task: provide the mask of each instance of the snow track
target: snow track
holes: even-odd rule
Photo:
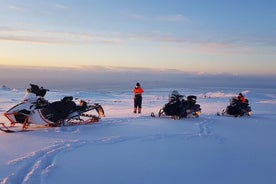
[[[52,172],[55,172],[56,163],[55,161],[58,156],[62,157],[62,154],[69,151],[75,151],[80,147],[87,145],[111,144],[112,145],[125,142],[154,142],[164,140],[168,141],[178,139],[189,141],[191,139],[198,137],[208,137],[212,136],[211,128],[209,127],[212,122],[208,119],[199,119],[167,120],[153,119],[150,117],[133,117],[135,118],[109,119],[104,122],[89,126],[62,127],[58,128],[39,130],[32,132],[17,133],[28,139],[29,134],[30,135],[45,137],[59,136],[58,141],[54,141],[51,145],[43,147],[38,150],[30,152],[25,155],[8,161],[7,164],[11,171],[9,175],[1,179],[1,184],[9,184],[20,183],[25,184],[40,183],[44,183],[45,178]],[[168,131],[161,126],[173,126],[187,127],[182,130],[174,132]],[[108,134],[98,136],[97,134],[93,135],[94,129],[107,129]],[[138,130],[135,134],[131,134],[123,132],[116,132],[120,129],[124,129],[131,132],[134,128]],[[86,130],[90,128],[91,135],[87,136]],[[84,133],[84,140],[77,139]],[[68,137],[76,137],[76,139],[68,140]],[[147,133],[146,128],[152,129]],[[110,133],[109,130],[113,130]],[[117,135],[113,135],[114,132]]]
[[[200,118],[175,120],[167,118],[153,118],[149,116],[152,111],[157,112],[167,99],[167,92],[162,94],[162,98],[156,99],[156,91],[144,97],[144,106],[142,114],[133,114],[131,110],[132,98],[126,98],[126,93],[117,96],[118,100],[114,101],[113,95],[102,94],[95,99],[105,99],[101,102],[108,115],[97,123],[89,125],[43,129],[33,131],[10,134],[0,132],[0,184],[34,184],[71,183],[89,183],[114,184],[125,183],[140,184],[157,183],[161,184],[172,183],[176,184],[191,183],[240,184],[244,183],[257,184],[261,183],[272,184],[276,183],[275,136],[275,90],[266,95],[261,92],[248,92],[248,96],[252,105],[253,115],[249,117],[242,117],[238,118],[222,116],[216,116],[216,112],[226,107],[229,102],[228,98],[237,92],[230,90],[205,94],[201,89],[198,101],[203,110]],[[11,106],[11,101],[3,101],[4,105],[0,108]],[[5,119],[0,119],[2,123]]]
[[[225,143],[226,139],[226,138],[221,135],[216,134],[212,129],[213,124],[220,121],[216,117],[204,116],[204,117],[206,118],[202,120],[202,121],[198,123],[199,131],[198,135],[201,137],[204,137],[221,144]]]
[[[9,167],[13,167],[12,173],[1,181],[1,184],[16,183],[28,184],[35,183],[43,183],[43,180],[55,165],[55,157],[62,152],[70,150],[75,149],[84,143],[76,140],[70,141],[61,141],[57,142],[51,146],[45,147],[37,151],[32,152],[26,155],[9,161],[8,164]]]

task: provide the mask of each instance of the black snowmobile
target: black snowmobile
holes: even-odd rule
[[[197,97],[193,95],[188,96],[185,100],[184,96],[179,94],[177,90],[173,90],[169,96],[169,102],[164,105],[159,111],[159,117],[166,116],[168,116],[172,118],[173,119],[177,119],[195,117],[199,117],[199,116],[201,113],[201,109],[199,104],[196,104],[196,101]]]
[[[224,115],[235,116],[233,117],[246,116],[244,115],[250,116],[252,113],[251,106],[250,108],[249,102],[246,98],[245,101],[246,102],[242,102],[236,97],[232,97],[230,100],[230,105],[227,106],[226,109],[223,110],[221,114]],[[219,113],[218,114],[219,116]]]

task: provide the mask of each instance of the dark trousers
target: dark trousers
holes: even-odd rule
[[[138,108],[137,107],[141,109],[142,107],[142,95],[135,95],[134,98],[134,108]]]

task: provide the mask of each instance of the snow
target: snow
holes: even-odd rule
[[[173,89],[146,89],[143,98],[143,107],[141,115],[131,113],[133,104],[131,91],[73,91],[52,90],[45,96],[50,102],[69,95],[82,99],[88,99],[102,105],[106,113],[106,117],[101,119],[98,123],[89,125],[66,127],[61,127],[9,134],[0,131],[0,184],[7,184],[23,183],[28,184],[38,183],[47,184],[59,183],[136,184],[181,184],[185,183],[194,184],[208,183],[217,184],[276,184],[276,114],[275,110],[276,104],[276,89],[261,89],[257,88],[243,89],[208,88],[196,89],[177,89],[181,94],[198,96],[198,102],[202,108],[202,113],[199,118],[178,120],[154,118],[149,116],[151,112],[156,112],[167,102],[169,92]],[[225,108],[229,103],[229,99],[240,92],[246,94],[253,111],[252,116],[239,118],[220,116],[216,116],[217,112]],[[0,112],[3,113],[22,99],[25,91],[18,89],[0,89]],[[0,121],[8,123],[7,119],[1,116]]]

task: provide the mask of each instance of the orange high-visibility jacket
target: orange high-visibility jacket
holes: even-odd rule
[[[243,95],[241,98],[240,96],[240,100],[242,103],[246,103],[246,99]]]
[[[140,87],[136,88],[136,86],[133,90],[133,92],[135,95],[139,95],[140,93],[140,95],[144,92],[143,88]]]
[[[243,96],[239,96],[237,97],[236,98],[236,99],[243,103],[246,103],[246,98]]]

